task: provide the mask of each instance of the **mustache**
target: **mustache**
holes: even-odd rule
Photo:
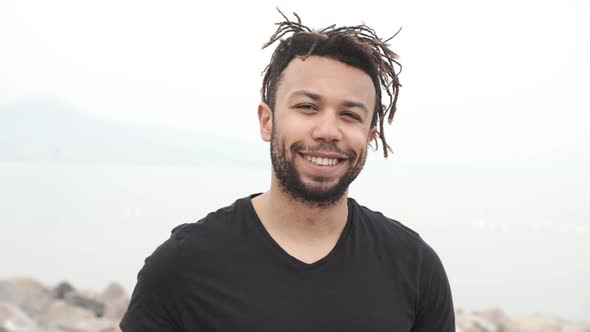
[[[350,150],[344,150],[339,148],[336,144],[332,143],[320,143],[316,145],[307,145],[302,142],[297,142],[292,145],[290,149],[292,153],[299,152],[305,152],[309,153],[318,152],[333,152],[345,155],[350,159],[355,160],[357,155],[354,151]]]

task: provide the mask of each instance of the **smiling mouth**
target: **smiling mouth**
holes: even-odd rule
[[[315,156],[307,155],[303,154],[299,153],[304,159],[313,164],[319,166],[329,167],[338,165],[344,161],[345,161],[345,159],[337,158],[331,158]]]

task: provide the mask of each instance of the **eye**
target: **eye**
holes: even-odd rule
[[[360,121],[362,120],[356,113],[347,111],[348,112],[342,112],[341,115],[346,118],[351,120]]]
[[[312,113],[310,112],[314,112],[318,109],[317,108],[315,105],[311,104],[299,104],[294,107],[297,109],[299,109],[305,112]]]

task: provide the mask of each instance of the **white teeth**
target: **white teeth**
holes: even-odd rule
[[[337,164],[338,163],[338,159],[329,158],[325,158],[312,156],[306,156],[308,155],[304,156],[306,160],[315,164],[323,166],[333,166]]]

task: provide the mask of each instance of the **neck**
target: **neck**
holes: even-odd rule
[[[346,223],[348,216],[347,191],[338,201],[331,205],[327,206],[318,206],[294,199],[291,195],[283,191],[275,177],[272,178],[270,190],[253,199],[253,204],[262,222],[269,232],[279,234],[294,241],[310,243],[327,240],[332,240],[339,237]]]

